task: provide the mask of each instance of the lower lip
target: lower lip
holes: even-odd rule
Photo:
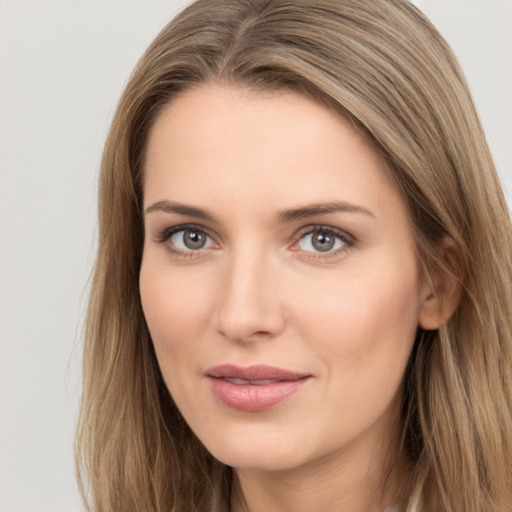
[[[220,402],[230,408],[246,412],[257,412],[269,409],[290,397],[299,391],[310,377],[307,377],[295,380],[279,381],[272,383],[259,385],[243,384],[244,385],[235,384],[219,378],[208,377],[210,384],[213,393]]]

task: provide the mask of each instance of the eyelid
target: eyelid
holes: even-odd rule
[[[178,248],[171,244],[167,243],[173,235],[181,231],[186,231],[188,230],[200,232],[204,234],[213,241],[214,244],[218,245],[216,238],[206,227],[193,223],[185,223],[182,224],[171,226],[157,232],[153,237],[153,242],[161,244],[165,244],[167,249],[174,255],[180,255],[186,257],[192,257],[201,255],[206,250],[210,249],[210,247],[193,250],[183,250]]]
[[[349,250],[357,241],[354,236],[343,230],[330,225],[318,224],[312,224],[302,228],[293,236],[294,241],[289,248],[294,251],[303,253],[305,257],[320,260],[324,260],[341,255]],[[300,240],[307,235],[316,231],[323,231],[327,233],[331,233],[343,242],[343,246],[333,251],[327,251],[323,253],[319,251],[302,251],[297,247]],[[194,230],[201,232],[208,236],[218,248],[219,244],[216,235],[212,234],[210,230],[201,225],[194,223],[184,223],[177,225],[171,226],[157,232],[153,237],[153,242],[161,244],[166,244],[173,235],[181,231]],[[182,250],[168,244],[165,246],[172,254],[185,257],[201,256],[205,250],[212,249],[208,248],[193,250]]]
[[[319,251],[302,251],[298,248],[293,250],[299,252],[299,251],[303,252],[305,257],[316,259],[320,260],[338,256],[351,248],[356,242],[355,237],[343,230],[329,225],[318,224],[316,225],[310,225],[299,230],[291,247],[298,246],[299,242],[306,236],[312,234],[317,231],[322,231],[332,234],[343,242],[343,246],[333,251],[327,251],[323,253]]]

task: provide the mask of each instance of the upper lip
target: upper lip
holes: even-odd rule
[[[247,367],[241,367],[230,364],[224,364],[210,368],[205,372],[206,376],[216,378],[231,378],[252,381],[270,380],[275,381],[287,381],[298,380],[310,376],[309,374],[297,372],[265,365],[254,365]]]

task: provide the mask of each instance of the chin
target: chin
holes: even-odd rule
[[[237,470],[271,472],[276,472],[290,470],[301,466],[303,462],[298,458],[290,455],[290,453],[285,453],[281,450],[269,450],[264,453],[260,450],[254,450],[251,452],[244,452],[231,449],[228,452],[210,453],[221,462]]]
[[[275,426],[271,429],[266,429],[262,432],[257,433],[252,429],[240,429],[245,431],[237,434],[224,432],[222,437],[217,436],[207,439],[202,439],[203,444],[212,455],[221,462],[236,469],[258,471],[284,471],[303,465],[310,458],[304,449],[299,450],[298,447],[306,448],[303,441],[297,440],[288,433],[284,435],[277,434]]]

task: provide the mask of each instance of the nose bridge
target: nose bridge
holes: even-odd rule
[[[249,243],[235,249],[228,256],[220,284],[221,287],[217,309],[217,330],[230,339],[240,341],[272,337],[279,333],[283,327],[283,319],[277,292],[278,284],[278,270],[265,250],[255,244]]]

